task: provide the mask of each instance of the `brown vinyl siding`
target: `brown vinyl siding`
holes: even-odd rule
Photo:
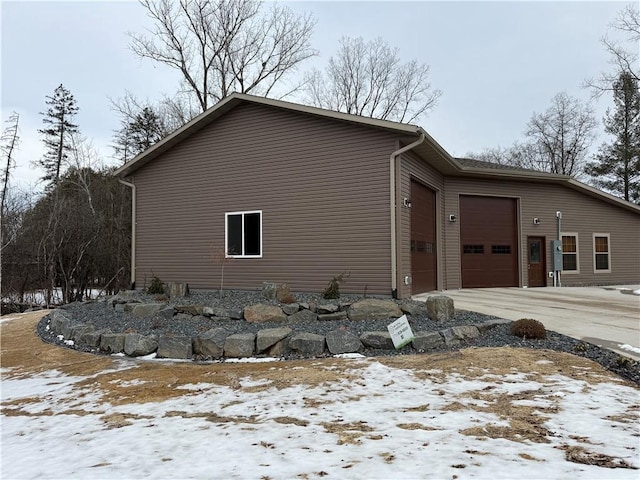
[[[401,158],[400,188],[398,204],[400,205],[399,214],[400,224],[398,246],[399,255],[398,270],[398,296],[402,298],[409,297],[412,292],[411,285],[404,285],[404,277],[411,274],[411,257],[410,246],[411,224],[411,213],[409,209],[402,207],[402,199],[410,196],[412,178],[428,187],[436,192],[436,243],[438,288],[442,288],[442,284],[445,268],[444,262],[441,261],[444,243],[444,239],[442,235],[442,224],[443,208],[442,193],[444,185],[444,178],[438,171],[411,152],[406,152]]]
[[[562,274],[562,286],[628,283],[640,283],[640,216],[628,210],[594,198],[568,187],[556,184],[497,180],[447,177],[445,181],[445,207],[447,219],[449,214],[459,214],[459,195],[485,195],[519,198],[519,216],[520,270],[521,286],[528,286],[526,249],[527,236],[545,237],[548,254],[546,260],[547,272],[552,271],[553,259],[549,245],[551,240],[557,238],[557,226],[556,211],[563,212],[562,231],[578,233],[580,274]],[[459,223],[445,223],[447,275],[445,289],[460,288],[460,258]],[[594,273],[593,262],[593,233],[611,233],[610,253],[611,273]],[[533,217],[540,218],[541,225],[533,225]],[[547,277],[547,285],[553,285],[553,280]]]
[[[341,289],[345,292],[383,294],[391,294],[388,160],[397,143],[394,135],[374,129],[254,104],[244,103],[141,168],[133,175],[138,201],[136,284],[139,288],[148,285],[153,273],[165,281],[186,281],[194,289],[213,289],[219,286],[220,266],[211,259],[214,248],[223,249],[225,212],[262,210],[263,240],[262,259],[232,259],[225,267],[224,287],[249,290],[261,288],[263,281],[287,282],[294,291],[322,291],[332,276],[349,271],[351,276]]]

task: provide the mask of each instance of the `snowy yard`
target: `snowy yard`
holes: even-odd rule
[[[222,478],[227,479],[402,478],[608,478],[638,478],[640,447],[640,389],[610,374],[593,362],[557,352],[510,349],[471,349],[453,353],[401,357],[341,358],[288,362],[193,364],[92,356],[44,344],[32,333],[41,313],[17,315],[1,323],[2,359],[1,478]]]

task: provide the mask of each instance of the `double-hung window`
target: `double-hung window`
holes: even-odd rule
[[[611,273],[610,245],[610,235],[606,233],[593,233],[593,240],[594,262],[594,273]]]
[[[579,266],[578,239],[578,233],[562,233],[562,261],[563,259],[562,273],[580,273]]]
[[[240,258],[262,258],[262,211],[246,211],[244,212],[231,212],[225,214],[225,249],[227,257]]]

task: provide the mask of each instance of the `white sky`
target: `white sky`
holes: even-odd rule
[[[437,108],[420,124],[452,155],[461,155],[497,145],[506,146],[522,137],[526,123],[533,113],[545,110],[556,93],[563,91],[584,100],[590,99],[590,92],[580,87],[583,80],[609,68],[608,58],[599,41],[625,2],[300,2],[287,4],[298,12],[312,12],[318,21],[312,42],[321,55],[300,68],[322,67],[335,51],[341,36],[363,36],[366,40],[381,36],[391,45],[399,47],[402,60],[417,59],[430,65],[432,85],[444,92]],[[129,50],[127,31],[140,32],[149,25],[143,9],[137,2],[121,1],[53,2],[3,1],[1,7],[1,106],[3,123],[14,109],[20,114],[21,147],[15,156],[18,166],[13,175],[13,184],[32,185],[42,173],[29,164],[43,155],[40,134],[45,99],[61,82],[75,97],[80,110],[76,120],[82,133],[91,140],[109,163],[112,149],[108,147],[119,120],[109,106],[109,98],[120,98],[126,90],[153,101],[176,90],[179,76],[167,68],[138,58]],[[612,100],[605,97],[595,103],[598,122]],[[599,126],[601,136],[596,145],[605,139]]]

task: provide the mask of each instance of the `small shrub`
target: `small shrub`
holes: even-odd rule
[[[165,293],[164,285],[163,283],[158,276],[154,275],[151,280],[151,283],[148,289],[148,294],[153,294],[160,295]]]
[[[577,353],[581,353],[585,352],[589,350],[589,344],[585,342],[580,341],[573,347],[573,351]]]
[[[628,368],[629,367],[633,364],[633,360],[631,358],[621,355],[619,355],[616,359],[616,363],[618,367],[624,368]]]
[[[328,299],[338,299],[340,296],[340,284],[345,282],[350,275],[344,272],[339,275],[331,279],[328,285],[322,294],[323,298]]]
[[[511,332],[514,336],[521,337],[528,339],[542,339],[546,338],[546,329],[542,323],[533,319],[521,319],[512,323],[510,329]]]

